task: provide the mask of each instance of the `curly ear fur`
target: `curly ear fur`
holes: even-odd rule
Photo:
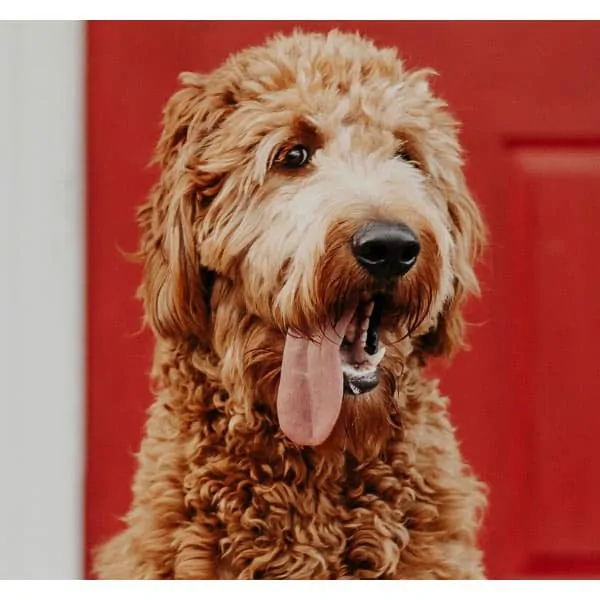
[[[222,98],[207,91],[204,80],[199,74],[185,73],[179,77],[185,87],[172,96],[164,109],[163,130],[157,145],[154,161],[161,167],[160,180],[138,212],[138,220],[141,230],[141,245],[138,255],[144,266],[141,286],[138,294],[144,302],[146,319],[158,337],[171,340],[207,339],[208,330],[208,302],[193,225],[200,220],[206,205],[206,194],[214,194],[215,182],[196,173],[201,159],[204,139],[224,114]]]
[[[438,319],[437,325],[420,339],[420,347],[425,353],[435,356],[450,356],[457,350],[465,346],[464,331],[465,327],[462,312],[464,304],[469,295],[479,295],[479,284],[473,268],[485,243],[485,229],[481,215],[466,186],[462,172],[458,170],[452,178],[443,177],[442,183],[448,200],[448,209],[451,222],[451,232],[454,245],[454,251],[452,264],[454,275],[454,292]]]

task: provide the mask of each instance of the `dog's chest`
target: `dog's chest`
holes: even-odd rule
[[[226,501],[221,501],[218,511],[222,535],[219,542],[219,575],[223,578],[334,579],[349,578],[382,578],[393,577],[397,574],[402,550],[409,542],[409,534],[403,523],[404,519],[400,500],[365,492],[364,487],[357,490],[336,489],[334,494],[328,494],[326,489],[308,488],[298,489],[282,484],[275,484],[268,486],[255,486],[247,491],[243,499],[239,497],[239,489]]]

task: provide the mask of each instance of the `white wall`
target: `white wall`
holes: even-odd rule
[[[84,28],[80,22],[4,23],[0,24],[0,578],[77,578],[82,576],[83,374],[84,363],[83,312],[84,274],[83,106]]]

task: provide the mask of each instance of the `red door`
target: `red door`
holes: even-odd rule
[[[89,109],[88,382],[89,401],[86,509],[87,549],[92,548],[120,527],[118,517],[126,511],[130,498],[129,488],[147,404],[151,343],[148,333],[140,334],[141,310],[133,295],[141,273],[121,255],[136,248],[135,207],[146,194],[157,174],[145,168],[157,136],[161,107],[176,87],[176,75],[183,70],[207,71],[217,66],[230,51],[263,41],[266,35],[295,27],[323,31],[335,27],[360,31],[384,45],[397,45],[409,66],[433,66],[440,74],[433,84],[464,124],[462,138],[468,157],[467,178],[486,215],[492,242],[480,271],[485,296],[470,309],[472,352],[462,354],[442,375],[443,387],[452,399],[452,410],[466,456],[491,489],[491,501],[483,537],[490,578],[600,577],[600,468],[595,465],[600,451],[600,370],[595,355],[600,332],[600,292],[598,260],[600,253],[600,79],[596,65],[600,50],[600,23],[421,22],[307,23],[280,22],[92,23],[89,27],[88,105]]]

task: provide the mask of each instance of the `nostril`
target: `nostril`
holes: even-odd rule
[[[410,263],[416,259],[420,251],[420,247],[419,243],[415,241],[416,242],[405,242],[403,246],[400,249],[399,255],[399,259],[401,262]]]
[[[389,248],[385,242],[377,241],[372,241],[361,244],[359,251],[361,258],[368,262],[377,263],[385,262],[389,256]]]

